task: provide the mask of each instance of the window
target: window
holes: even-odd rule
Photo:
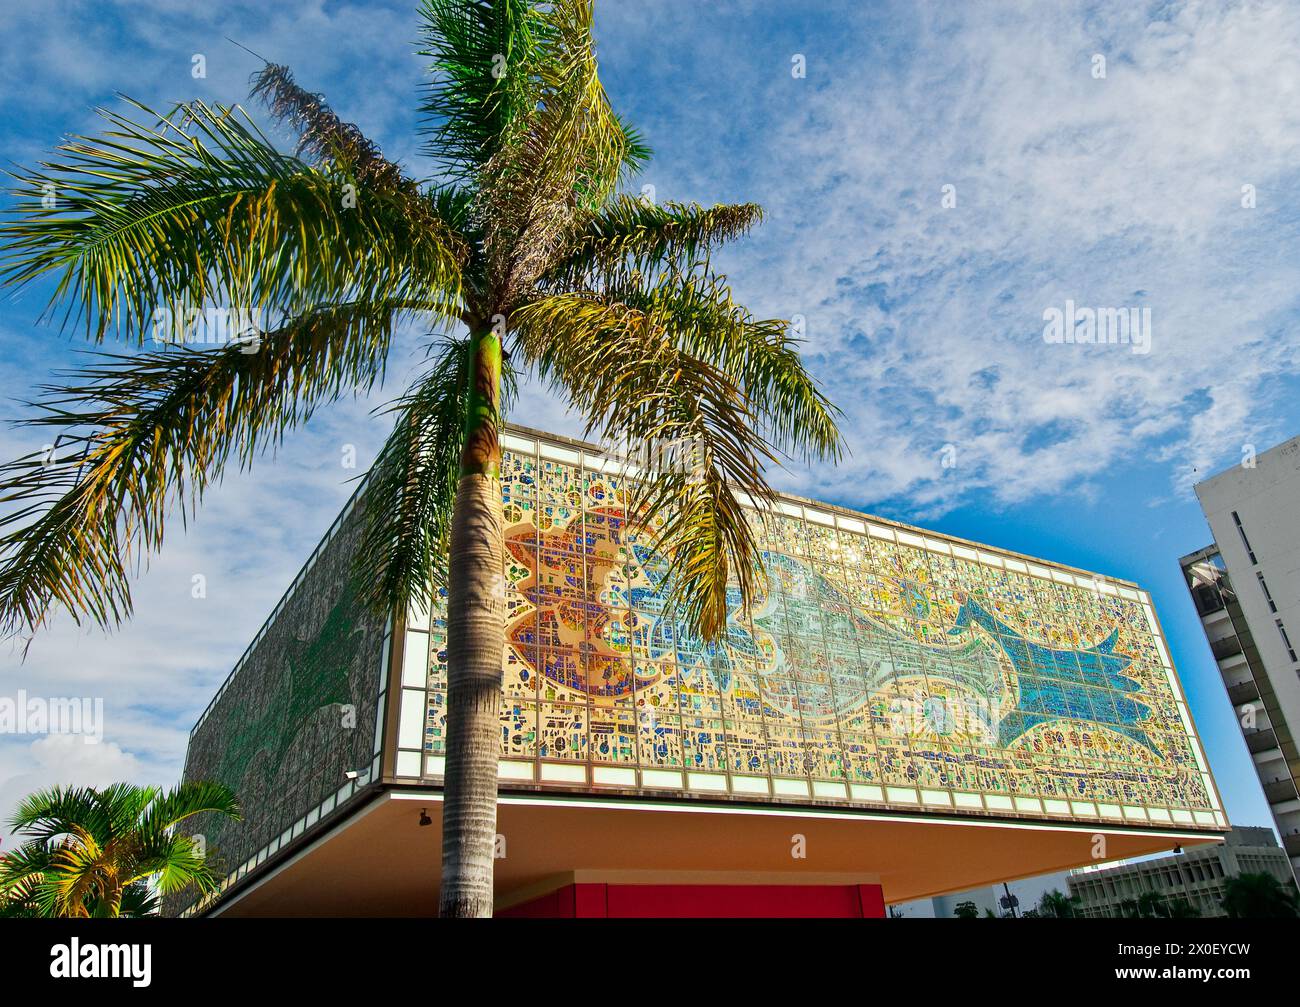
[[[1248,555],[1250,561],[1253,565],[1257,565],[1257,560],[1249,542],[1238,514],[1234,511],[1232,515],[1234,521]]]
[[[1199,614],[1203,616],[1222,610],[1224,606],[1220,593],[1215,585],[1203,584],[1195,587],[1193,593],[1194,600]]]
[[[1257,572],[1257,578],[1264,595],[1269,606],[1271,612],[1277,613],[1277,606],[1272,598],[1262,573]]]
[[[1279,619],[1276,624],[1283,642],[1289,654],[1290,659],[1293,663],[1297,661],[1297,656],[1281,620]]]

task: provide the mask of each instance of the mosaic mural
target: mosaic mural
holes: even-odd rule
[[[691,635],[665,613],[667,566],[648,533],[631,534],[626,521],[627,481],[595,459],[586,468],[577,452],[544,455],[508,451],[503,482],[507,534],[508,624],[500,752],[505,759],[835,782],[873,788],[907,788],[1180,809],[1176,821],[1203,824],[1214,803],[1144,594],[1058,582],[1048,570],[929,540],[909,541],[884,525],[859,531],[783,513],[758,523],[768,584],[747,620],[735,595],[725,639],[711,645]],[[440,754],[445,730],[445,623],[434,610],[425,753]]]

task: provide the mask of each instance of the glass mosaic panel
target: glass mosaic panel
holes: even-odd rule
[[[1207,827],[1219,805],[1197,763],[1197,742],[1183,726],[1184,698],[1176,691],[1145,593],[999,553],[859,516],[819,514],[808,520],[793,502],[765,519],[753,514],[768,583],[746,616],[737,594],[725,637],[713,645],[694,637],[667,615],[668,569],[651,532],[631,532],[626,519],[632,482],[602,457],[568,448],[559,453],[506,451],[503,466],[508,624],[502,716],[502,754],[512,759],[639,767],[642,771],[686,770],[748,778],[735,792],[753,800],[753,776],[785,781],[769,794],[800,794],[791,781],[845,790],[847,802],[890,803],[890,794],[952,791],[966,798],[954,810],[994,810],[1068,799],[1074,817],[1099,817],[1098,802],[1200,812]],[[445,681],[445,632],[435,609],[431,637],[431,745],[445,732],[440,713]]]

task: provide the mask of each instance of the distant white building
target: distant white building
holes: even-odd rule
[[[1300,754],[1295,743],[1300,725],[1300,556],[1300,436],[1199,483],[1195,489],[1215,540],[1213,545],[1182,558],[1181,565],[1220,671],[1294,873],[1300,874]]]
[[[1146,892],[1156,892],[1166,904],[1182,898],[1199,911],[1202,917],[1225,916],[1221,904],[1227,879],[1246,873],[1266,873],[1285,883],[1291,883],[1291,867],[1287,855],[1278,845],[1271,829],[1262,827],[1237,827],[1228,834],[1224,843],[1199,847],[1168,856],[1074,871],[1068,877],[1069,894],[1078,898],[1077,914],[1086,917],[1119,917],[1123,915],[1122,904],[1129,900],[1137,901]]]

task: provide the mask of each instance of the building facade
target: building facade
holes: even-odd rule
[[[724,639],[714,644],[693,637],[668,612],[669,574],[651,528],[632,528],[627,511],[635,470],[599,448],[518,428],[503,436],[507,622],[501,726],[498,889],[501,912],[523,915],[713,906],[728,914],[799,901],[772,895],[796,887],[832,915],[882,915],[884,905],[1088,863],[1099,831],[1116,857],[1215,841],[1228,825],[1148,593],[1135,585],[794,497],[780,497],[774,510],[750,512],[761,544],[766,586],[748,614],[736,594]],[[446,626],[441,601],[385,621],[365,615],[352,599],[358,513],[354,498],[192,732],[185,777],[222,779],[244,799],[246,821],[195,823],[227,871],[221,893],[183,912],[427,912],[437,881],[438,806],[445,754]]]
[[[1167,906],[1181,898],[1205,917],[1226,917],[1221,904],[1227,880],[1247,873],[1266,873],[1287,884],[1293,881],[1290,861],[1270,828],[1236,827],[1226,836],[1224,842],[1142,862],[1082,869],[1071,874],[1068,881],[1070,894],[1078,898],[1078,914],[1085,917],[1123,917],[1123,903],[1136,901],[1145,894],[1155,892]]]
[[[1214,537],[1214,544],[1181,559],[1186,579],[1284,846],[1294,869],[1300,872],[1300,760],[1296,732],[1300,727],[1300,664],[1295,646],[1300,630],[1300,438],[1296,438],[1196,485],[1196,492]]]

